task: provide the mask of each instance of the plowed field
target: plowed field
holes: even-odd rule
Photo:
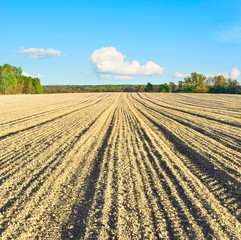
[[[0,239],[160,239],[241,239],[241,95],[130,93],[90,93],[83,94],[29,95],[0,96]]]

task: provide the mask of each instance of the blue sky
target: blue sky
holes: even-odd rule
[[[146,1],[137,0],[121,1],[82,1],[65,0],[57,1],[32,1],[0,0],[0,19],[1,23],[0,44],[0,65],[6,63],[16,66],[21,66],[26,74],[41,77],[42,84],[76,84],[80,85],[91,84],[145,84],[149,81],[154,84],[158,84],[171,81],[176,82],[183,79],[185,75],[195,71],[208,75],[224,74],[241,80],[239,73],[241,69],[241,4],[240,0],[218,1],[213,0],[205,1],[198,0],[194,1],[156,1],[152,0]]]

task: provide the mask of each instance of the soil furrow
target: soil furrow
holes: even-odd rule
[[[241,96],[231,95],[206,94],[132,93],[111,93],[105,94],[91,93],[87,94],[70,94],[5,96],[0,103],[0,133],[0,239],[191,239],[230,239],[239,240],[241,235],[241,140],[240,136]]]

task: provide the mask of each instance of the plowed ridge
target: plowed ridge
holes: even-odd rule
[[[241,96],[232,95],[133,93],[91,93],[87,94],[73,94],[0,96],[0,239],[241,239]]]

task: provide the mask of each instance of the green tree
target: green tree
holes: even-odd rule
[[[169,85],[166,83],[162,84],[160,86],[160,92],[169,92]]]
[[[177,90],[177,86],[173,81],[172,83],[172,92],[176,92]]]
[[[232,80],[230,77],[227,81],[227,92],[230,93],[238,93],[239,89],[239,82],[236,80]]]
[[[24,84],[23,89],[23,93],[27,94],[30,93],[35,93],[35,89],[33,83],[33,78],[31,76],[27,77],[28,76],[23,76]]]
[[[182,81],[178,81],[178,92],[183,92],[184,90],[184,83],[186,82]]]
[[[22,72],[23,72],[21,67],[17,68],[17,71],[16,72],[17,78],[21,78],[22,74]]]
[[[213,79],[214,89],[215,87],[216,92],[220,92],[218,93],[224,92],[226,91],[227,85],[228,83],[226,78],[222,75],[217,75],[219,76],[215,76]]]
[[[153,85],[149,82],[148,82],[145,88],[145,92],[151,92],[153,89]]]
[[[171,82],[169,82],[169,92],[172,92],[173,89],[172,88],[173,83]]]
[[[16,83],[16,80],[13,74],[12,75],[12,70],[10,65],[6,64],[4,66],[0,68],[0,88],[2,93],[5,94],[11,92],[13,89]]]
[[[193,92],[194,91],[193,80],[192,78],[188,76],[189,77],[184,78],[184,83],[185,81],[184,85],[185,91],[189,92]]]
[[[32,79],[34,90],[35,93],[40,94],[43,92],[43,87],[41,86],[40,79],[38,78],[34,78]],[[32,92],[33,94],[33,89]]]
[[[187,92],[206,92],[208,91],[206,79],[208,78],[205,75],[196,73],[197,72],[192,72],[191,75],[185,78],[184,79],[185,82],[184,85]]]

